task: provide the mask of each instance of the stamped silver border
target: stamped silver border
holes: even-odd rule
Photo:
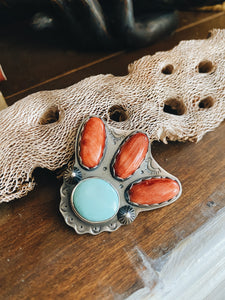
[[[111,128],[102,120],[105,126],[106,136],[106,140],[107,140],[102,159],[96,168],[88,169],[79,164],[78,148],[81,134],[81,130],[88,120],[92,117],[98,117],[96,116],[91,116],[84,120],[78,130],[75,146],[75,162],[73,168],[81,170],[82,180],[93,177],[102,178],[112,185],[117,192],[119,197],[119,208],[117,214],[110,219],[102,222],[91,222],[84,219],[73,211],[71,203],[71,195],[79,180],[68,180],[68,178],[64,179],[60,192],[61,196],[60,211],[64,218],[66,223],[74,229],[79,234],[83,234],[87,233],[95,235],[105,231],[112,232],[116,230],[123,225],[129,224],[134,221],[140,212],[144,211],[148,211],[164,207],[176,201],[180,196],[182,192],[182,187],[180,181],[174,176],[170,174],[160,167],[157,162],[153,158],[151,152],[151,146],[149,141],[148,151],[145,158],[138,169],[128,178],[124,180],[119,180],[119,178],[113,176],[112,167],[116,154],[128,138],[134,134],[143,131],[135,131],[128,134],[125,132]],[[179,184],[180,190],[177,196],[165,202],[149,205],[140,205],[133,203],[127,198],[126,193],[127,189],[133,184],[148,178],[157,178],[161,178],[165,177],[174,180]],[[119,215],[120,208],[130,206],[134,212],[132,219],[124,222]]]

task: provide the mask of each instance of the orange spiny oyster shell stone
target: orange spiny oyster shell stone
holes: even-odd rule
[[[180,188],[178,182],[174,180],[167,178],[151,178],[142,181],[133,185],[129,191],[129,195],[130,201],[131,202],[141,205],[150,205],[164,202],[169,200],[173,198],[179,194]]]
[[[0,64],[0,81],[4,81],[8,79],[6,77],[1,66]]]
[[[113,167],[115,172],[116,176],[122,179],[125,179],[132,175],[139,167],[145,157],[148,150],[148,143],[149,145],[148,137],[143,133],[140,132],[135,134],[128,138],[128,139],[122,146],[118,154],[117,154],[115,162]]]
[[[105,126],[102,120],[96,117],[91,117],[87,122],[84,127],[81,138],[80,143],[80,148],[79,155],[83,165],[88,168],[93,168],[97,166],[100,162],[104,152],[105,144],[106,137]]]

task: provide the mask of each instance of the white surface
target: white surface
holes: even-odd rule
[[[174,300],[178,299],[187,300],[224,300],[225,298],[225,209],[222,209],[208,222],[194,233],[180,243],[168,254],[156,260],[150,258],[138,248],[135,250],[142,263],[142,271],[140,266],[136,267],[145,287],[137,291],[127,298],[127,300],[148,299],[154,300],[158,299],[169,300]]]

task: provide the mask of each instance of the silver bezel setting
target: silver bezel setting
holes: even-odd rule
[[[105,147],[103,151],[103,153],[98,165],[92,168],[90,168],[84,165],[81,158],[79,152],[80,154],[80,143],[82,136],[82,134],[84,130],[84,128],[87,122],[87,121],[96,116],[90,116],[83,122],[78,131],[76,142],[76,152],[75,154],[77,158],[77,160],[80,166],[84,169],[89,171],[97,169],[101,164],[104,158],[106,149],[107,149],[107,133],[105,129],[105,133],[106,137],[105,140]],[[103,122],[105,126],[105,122],[101,119]],[[106,127],[105,128],[106,130]]]
[[[78,187],[80,183],[86,181],[84,180],[89,180],[91,178],[99,178],[97,177],[89,177],[79,182],[74,188],[71,194],[70,203],[71,207],[73,211],[81,220],[90,224],[95,224],[99,225],[106,222],[110,222],[114,219],[118,212],[120,207],[120,198],[118,192],[113,186],[110,182],[105,180],[108,184],[110,184],[113,189],[114,189],[117,194],[119,202],[119,205],[117,210],[114,215],[106,220],[101,221],[97,222],[86,219],[82,216],[81,216],[77,210],[74,205],[73,198],[74,193]],[[101,177],[100,179],[102,179]]]
[[[60,191],[61,195],[60,210],[67,224],[73,228],[79,234],[83,234],[87,233],[95,235],[105,231],[111,232],[116,230],[121,226],[126,224],[121,223],[118,218],[118,213],[121,208],[125,206],[129,206],[133,208],[135,213],[135,218],[131,218],[131,222],[126,223],[129,224],[134,221],[140,212],[154,210],[168,205],[176,201],[180,196],[182,192],[182,187],[180,181],[174,176],[173,176],[160,167],[157,162],[153,158],[151,152],[151,146],[149,141],[148,151],[145,158],[138,169],[128,178],[121,180],[114,176],[112,168],[116,155],[121,147],[129,137],[136,133],[142,131],[135,131],[128,134],[110,128],[105,123],[106,138],[105,147],[102,158],[97,167],[90,169],[86,168],[80,164],[78,153],[79,149],[79,145],[82,129],[86,123],[91,117],[89,117],[83,122],[78,130],[75,151],[75,159],[74,168],[78,168],[81,172],[83,180],[93,177],[101,178],[110,183],[117,192],[119,197],[119,205],[118,212],[111,218],[102,222],[91,222],[83,218],[75,211],[71,202],[73,192],[77,184],[68,184],[68,179],[64,180]],[[148,205],[140,205],[130,202],[127,191],[133,184],[149,178],[169,178],[176,181],[179,185],[180,190],[177,196],[163,203]]]

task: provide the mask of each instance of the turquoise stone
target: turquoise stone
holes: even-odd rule
[[[86,220],[90,222],[102,222],[107,220],[111,218],[118,212],[119,206],[119,197],[117,192],[111,184],[104,180],[99,178],[89,178],[80,182],[75,188],[72,195],[72,203],[75,209],[80,216]]]

